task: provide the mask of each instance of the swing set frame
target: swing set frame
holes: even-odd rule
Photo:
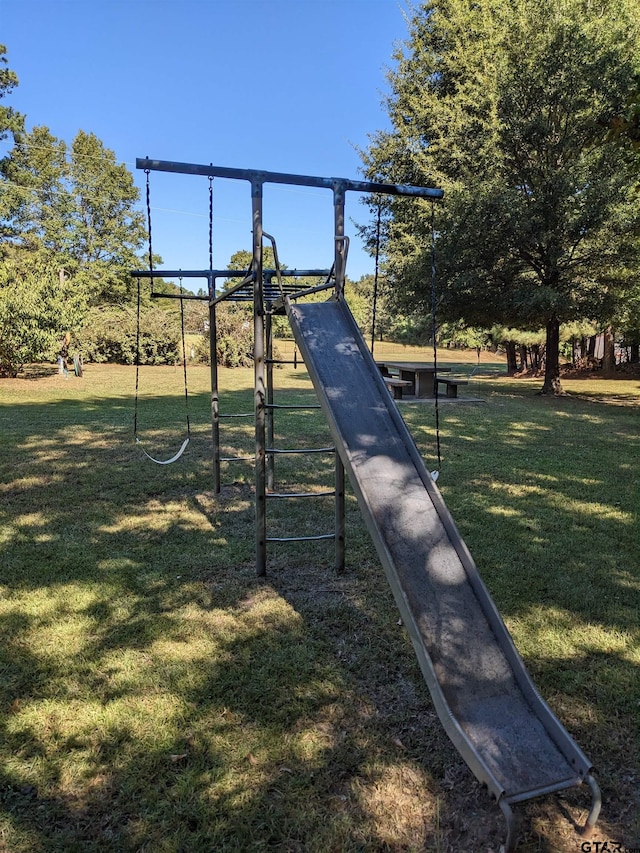
[[[268,364],[271,360],[270,345],[270,315],[284,310],[283,270],[275,270],[281,297],[267,310],[265,303],[265,270],[263,264],[263,242],[266,237],[276,244],[263,228],[263,202],[264,186],[271,183],[327,189],[332,192],[334,211],[334,256],[331,274],[323,285],[289,294],[291,299],[332,288],[336,299],[343,299],[349,238],[345,235],[345,203],[347,191],[370,195],[386,195],[439,200],[444,196],[441,189],[338,178],[301,175],[250,169],[240,169],[146,158],[136,158],[136,167],[146,172],[157,171],[201,176],[209,179],[220,178],[245,181],[250,187],[252,210],[252,259],[250,269],[241,285],[252,289],[253,301],[255,455],[254,460],[255,490],[255,527],[256,569],[258,576],[266,576],[267,550],[266,509],[269,465],[268,456],[273,457],[273,447],[267,447],[267,429],[268,413],[274,412],[267,387]],[[345,541],[344,468],[338,453],[335,449],[335,530],[336,570],[343,571],[345,560]],[[215,304],[239,291],[240,285],[217,299],[213,282],[215,270],[199,273],[208,279],[211,317],[212,423],[214,448],[219,448],[217,379],[215,365]],[[219,489],[219,456],[215,461],[216,489]],[[155,275],[150,248],[150,276]],[[168,277],[168,271],[156,273]]]

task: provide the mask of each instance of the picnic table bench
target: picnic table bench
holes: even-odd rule
[[[394,399],[402,399],[403,393],[403,389],[412,387],[412,384],[409,380],[405,380],[390,376],[382,376],[387,387],[392,391]]]
[[[439,384],[444,384],[446,387],[446,396],[450,398],[457,398],[458,394],[458,386],[468,384],[468,380],[452,378],[441,376],[436,376],[435,381]]]

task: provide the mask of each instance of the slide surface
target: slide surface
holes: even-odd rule
[[[334,440],[376,547],[441,720],[452,741],[478,779],[486,785],[497,800],[513,803],[582,783],[592,766],[537,692],[441,496],[429,474],[349,310],[341,299],[321,303],[287,304],[288,317],[333,434]]]

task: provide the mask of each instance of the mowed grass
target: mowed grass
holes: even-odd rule
[[[272,545],[266,580],[255,578],[251,463],[225,463],[222,495],[212,493],[209,368],[189,367],[192,442],[178,463],[160,467],[148,461],[132,439],[134,368],[87,365],[84,378],[50,376],[0,381],[0,850],[12,851],[448,851],[497,851],[504,834],[503,820],[444,735],[352,494],[347,500],[347,570],[336,575],[331,544]],[[638,843],[640,672],[640,542],[638,532],[640,454],[639,379],[566,381],[567,398],[537,397],[538,381],[508,379],[498,358],[483,352],[481,367],[463,393],[486,402],[441,405],[442,470],[438,484],[540,691],[595,765],[605,804],[595,838],[630,846]],[[144,447],[162,459],[174,455],[185,434],[181,368],[149,368],[141,371],[138,419]],[[583,822],[590,800],[588,790],[576,789],[521,807],[520,851],[574,851],[580,847],[573,824]],[[269,535],[330,533],[333,524],[331,499],[269,502]],[[330,455],[278,457],[276,487],[320,491],[334,482]],[[319,447],[332,443],[319,410],[278,412],[274,437],[278,447]],[[406,401],[400,407],[430,468],[435,467],[434,406]],[[228,414],[252,411],[252,371],[222,371],[221,411]],[[276,369],[277,402],[309,403],[315,398],[304,369]],[[253,419],[225,419],[221,435],[225,454],[253,454]],[[477,355],[443,352],[438,357],[462,375],[470,375]],[[402,348],[391,353],[376,344],[377,358],[429,358],[431,354]]]

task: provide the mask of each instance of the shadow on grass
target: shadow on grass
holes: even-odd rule
[[[142,459],[131,442],[128,410],[116,403],[72,402],[11,407],[12,431],[2,441],[2,607],[0,611],[3,830],[20,850],[318,850],[478,850],[502,837],[502,822],[443,735],[353,499],[348,500],[349,572],[336,578],[326,548],[308,546],[270,553],[270,575],[264,583],[254,579],[251,468],[235,465],[221,500],[212,494],[207,398],[201,394],[193,402],[194,439],[180,462],[162,469]],[[624,496],[616,507],[596,454],[608,453],[623,497],[638,469],[618,453],[621,443],[637,441],[630,425],[607,413],[597,425],[589,406],[568,412],[578,434],[559,436],[567,410],[520,422],[495,410],[470,425],[459,413],[446,418],[452,477],[466,482],[445,489],[445,496],[506,619],[531,618],[537,608],[557,610],[558,631],[572,630],[574,621],[608,630],[633,631],[634,565],[620,565],[620,554],[635,556]],[[633,844],[628,816],[637,764],[629,758],[629,736],[612,743],[613,719],[627,726],[637,694],[637,666],[621,650],[603,654],[590,650],[586,631],[572,656],[540,656],[534,647],[524,652],[539,686],[589,755],[614,779],[622,774],[605,814],[621,841]],[[277,439],[306,446],[327,436],[318,414],[306,413],[284,422]],[[331,477],[330,463],[305,466],[284,461],[277,466],[279,480],[321,488]],[[251,422],[225,427],[223,446],[251,452],[253,427]],[[180,420],[181,400],[162,399],[150,420],[157,428]],[[533,850],[556,849],[560,822],[540,827]],[[308,519],[274,509],[277,530]],[[162,451],[170,451],[179,437],[147,434]],[[228,408],[244,412],[251,398],[229,394]],[[587,796],[567,794],[571,815],[587,804]],[[590,432],[597,426],[600,449],[589,450]],[[601,489],[601,511],[586,509]],[[486,442],[498,449],[487,465]],[[560,460],[546,460],[551,441]]]

